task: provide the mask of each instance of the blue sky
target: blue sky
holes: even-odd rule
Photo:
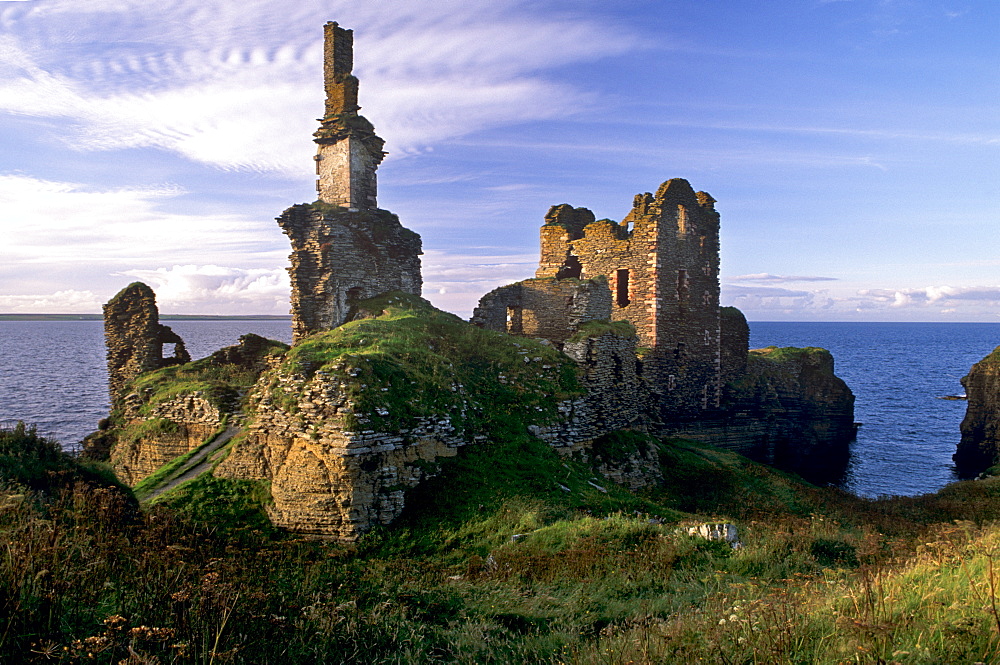
[[[589,206],[599,217],[622,218],[636,193],[654,190],[664,179],[683,177],[715,197],[722,217],[722,301],[741,307],[751,320],[992,321],[1000,319],[1000,112],[1000,4],[992,0],[662,0],[656,1],[278,0],[0,0],[0,312],[92,312],[129,281],[140,279],[155,287],[163,313],[288,313],[287,241],[273,220],[288,205],[315,199],[311,134],[322,111],[322,24],[332,19],[355,31],[355,74],[361,79],[360,102],[391,153],[380,170],[380,204],[423,236],[425,296],[440,307],[467,316],[480,296],[496,286],[534,275],[539,227],[549,205]]]

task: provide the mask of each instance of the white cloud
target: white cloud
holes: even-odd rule
[[[103,299],[93,292],[88,290],[62,290],[51,294],[43,295],[0,295],[0,312],[9,313],[92,313],[101,311],[101,306]]]
[[[311,169],[309,137],[322,110],[322,22],[336,15],[346,27],[358,27],[355,71],[362,80],[361,101],[393,154],[404,154],[487,127],[571,114],[590,99],[581,91],[546,80],[538,71],[568,63],[593,59],[632,48],[634,40],[621,30],[613,41],[606,38],[607,27],[587,17],[548,16],[543,10],[512,0],[473,9],[455,0],[391,2],[368,8],[351,2],[302,1],[289,5],[257,1],[183,0],[160,4],[109,1],[38,0],[32,11],[0,11],[7,34],[0,43],[0,111],[61,120],[59,136],[78,151],[158,146],[190,159],[223,168],[264,170],[305,178]]]
[[[174,256],[174,260],[201,261],[239,256],[240,261],[263,261],[272,265],[284,262],[284,251],[274,251],[263,238],[277,234],[270,220],[252,220],[233,215],[187,215],[164,212],[158,207],[165,201],[184,194],[178,188],[170,186],[143,188],[98,189],[75,183],[50,181],[21,175],[0,175],[0,231],[5,239],[4,253],[9,261],[37,264],[88,265],[162,263],[162,255]]]
[[[838,278],[818,276],[791,276],[775,275],[768,273],[756,273],[736,276],[727,278],[730,281],[742,281],[764,283],[806,282],[825,281],[836,281]]]
[[[250,269],[226,267],[215,265],[175,265],[169,268],[158,268],[154,270],[128,270],[121,273],[149,284],[156,292],[158,305],[163,313],[239,314],[286,314],[289,308],[290,283],[287,271],[281,268],[269,269]]]
[[[527,254],[504,254],[482,255],[456,254],[429,249],[422,259],[422,269],[424,280],[423,296],[441,309],[455,313],[468,319],[480,298],[492,289],[534,276],[537,265],[537,253]]]

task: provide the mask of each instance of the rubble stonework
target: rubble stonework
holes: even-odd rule
[[[394,214],[377,208],[376,170],[383,157],[383,140],[376,135],[370,122],[358,114],[358,79],[351,74],[353,66],[353,33],[330,21],[324,27],[324,71],[326,106],[320,129],[314,134],[318,149],[316,157],[318,202],[290,207],[276,220],[292,244],[289,271],[292,289],[293,342],[317,332],[337,327],[347,320],[353,303],[394,289],[419,296],[422,285],[420,266],[421,243],[419,235],[403,227]]]
[[[547,339],[560,347],[570,337],[576,333],[580,325],[589,321],[610,319],[612,308],[611,295],[604,275],[590,280],[566,279],[530,279],[496,289],[482,297],[472,316],[471,323],[480,327],[510,334]]]
[[[313,333],[334,328],[345,323],[355,302],[394,290],[419,296],[422,286],[420,261],[421,243],[419,235],[403,227],[395,215],[385,210],[370,210],[355,212],[340,212],[306,204],[290,207],[277,221],[292,244],[289,272],[292,286],[291,298],[293,338],[295,342]]]
[[[636,328],[640,346],[648,348],[643,358],[643,373],[656,393],[657,417],[664,422],[691,419],[720,406],[721,375],[719,311],[719,217],[710,194],[694,191],[686,180],[676,178],[663,183],[656,192],[636,195],[631,212],[619,223],[607,219],[595,220],[589,209],[560,205],[550,208],[541,231],[541,257],[536,277],[589,279],[602,274],[607,277],[613,302],[612,320],[628,320]]]
[[[141,373],[172,365],[190,361],[190,356],[186,350],[182,339],[168,327],[159,323],[155,294],[149,286],[140,282],[134,282],[123,289],[103,306],[105,336],[109,377],[109,390],[113,408],[118,406],[123,396],[122,391],[129,382]],[[174,344],[172,357],[163,358],[163,344]]]

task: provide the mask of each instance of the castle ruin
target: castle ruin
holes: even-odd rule
[[[419,235],[403,227],[395,214],[377,207],[376,169],[384,157],[383,140],[377,136],[371,123],[358,113],[358,79],[353,76],[353,32],[330,22],[324,26],[324,73],[326,97],[325,113],[314,139],[318,146],[316,161],[318,199],[315,203],[292,206],[276,220],[292,244],[289,271],[292,289],[293,340],[297,342],[310,334],[334,328],[349,320],[353,306],[360,301],[395,289],[418,296],[422,286],[420,267],[421,242]]]
[[[600,316],[580,317],[579,281],[602,277],[610,306],[603,318],[629,321],[637,330],[639,352],[635,365],[652,393],[655,422],[674,423],[695,419],[720,407],[721,373],[719,299],[719,216],[714,207],[715,200],[705,192],[695,192],[686,180],[678,178],[663,183],[656,192],[636,195],[631,212],[619,223],[608,219],[596,220],[591,210],[563,205],[552,206],[541,229],[541,256],[536,278],[493,291],[482,299],[472,321],[478,325],[515,334],[542,337],[558,344],[575,331],[582,321]],[[586,302],[596,299],[588,292]]]
[[[113,409],[121,404],[124,392],[130,382],[142,373],[168,366],[187,362],[191,360],[182,339],[167,326],[159,323],[159,316],[154,293],[148,285],[140,282],[134,282],[123,289],[103,306],[103,314],[109,377],[109,391]],[[164,344],[172,344],[174,348],[171,357],[163,358]]]

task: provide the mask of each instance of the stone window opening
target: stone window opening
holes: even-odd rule
[[[685,206],[681,204],[678,204],[677,217],[677,232],[679,237],[687,233],[688,229],[688,224],[687,211]]]
[[[675,359],[680,360],[685,359],[685,343],[679,342],[676,347],[674,351],[674,355]]]
[[[625,307],[630,304],[629,291],[629,269],[618,269],[616,272],[616,304],[620,307]]]
[[[667,376],[667,391],[671,391],[675,390],[676,386],[676,376],[672,374]]]
[[[582,264],[577,256],[570,254],[567,258],[563,265],[558,271],[556,275],[556,279],[573,278],[580,279],[582,274],[583,267]]]
[[[703,299],[703,304],[707,306],[711,304],[711,295],[708,291],[704,291],[702,301]]]
[[[683,303],[687,300],[689,293],[689,281],[688,274],[686,269],[679,269],[677,272],[677,297],[678,301]]]
[[[173,357],[175,355],[175,351],[176,347],[175,343],[163,343],[161,350],[161,358]]]
[[[704,344],[707,346],[711,344],[711,335],[710,331],[706,329],[705,331],[704,329]]]
[[[523,331],[523,317],[522,308],[518,306],[507,306],[506,327],[507,334],[520,335]]]

